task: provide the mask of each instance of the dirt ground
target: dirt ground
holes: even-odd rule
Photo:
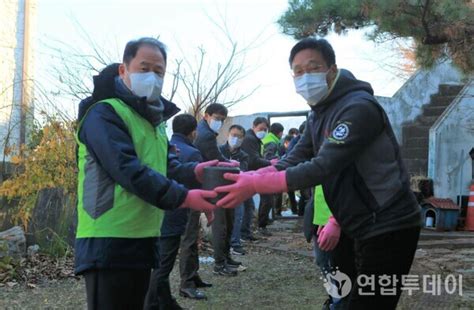
[[[247,246],[248,255],[236,257],[248,267],[247,271],[241,272],[236,278],[224,278],[212,274],[212,264],[202,264],[200,273],[202,278],[213,283],[214,287],[206,290],[208,301],[195,301],[178,297],[178,275],[174,269],[171,278],[173,292],[181,305],[189,309],[320,309],[326,295],[313,261],[310,245],[306,243],[301,234],[301,220],[284,220],[275,222],[270,228],[274,235],[267,239],[263,239]],[[418,291],[410,297],[406,292],[402,296],[398,309],[474,309],[474,233],[445,233],[441,234],[425,231],[421,239],[412,270],[413,275],[439,275],[444,280],[447,275],[453,274],[457,277],[462,274],[463,291],[461,296],[444,292],[439,297]],[[12,288],[0,287],[0,309],[85,309],[85,291],[83,281],[72,278],[56,281],[45,281],[33,289],[18,285]],[[203,257],[209,253],[202,253]]]

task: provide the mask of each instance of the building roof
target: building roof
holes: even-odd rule
[[[430,205],[435,208],[441,209],[454,210],[459,210],[459,206],[454,203],[451,199],[448,199],[431,197],[426,199],[425,198],[422,202],[423,207],[424,206],[426,205]]]

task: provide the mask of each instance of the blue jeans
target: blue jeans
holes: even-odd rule
[[[241,235],[246,238],[247,238],[253,235],[251,225],[252,227],[252,223],[255,209],[255,205],[252,197],[244,202],[243,213],[242,221],[241,226]],[[236,214],[236,220],[237,218],[237,212]],[[234,223],[234,227],[236,226]]]
[[[242,222],[244,211],[244,206],[245,205],[241,204],[234,209],[234,221],[232,233],[231,238],[231,247],[241,247],[241,240],[240,242],[241,236],[241,232]]]

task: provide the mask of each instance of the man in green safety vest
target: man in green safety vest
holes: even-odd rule
[[[75,248],[75,272],[85,276],[88,309],[142,309],[149,284],[150,270],[156,267],[159,253],[156,244],[159,236],[164,211],[179,208],[190,208],[206,212],[210,215],[215,207],[204,199],[217,196],[214,191],[189,190],[179,183],[202,178],[204,167],[218,164],[218,161],[180,164],[175,154],[170,153],[165,128],[165,121],[180,111],[175,105],[162,97],[161,93],[166,67],[166,49],[161,42],[151,37],[127,42],[123,57],[123,63],[110,65],[94,78],[94,90],[92,96],[82,101],[79,108],[77,135],[78,151],[78,223]]]

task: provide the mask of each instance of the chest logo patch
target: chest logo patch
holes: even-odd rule
[[[339,141],[343,140],[347,138],[349,134],[349,128],[346,123],[341,123],[343,124],[339,124],[333,131],[332,134],[332,138]]]

